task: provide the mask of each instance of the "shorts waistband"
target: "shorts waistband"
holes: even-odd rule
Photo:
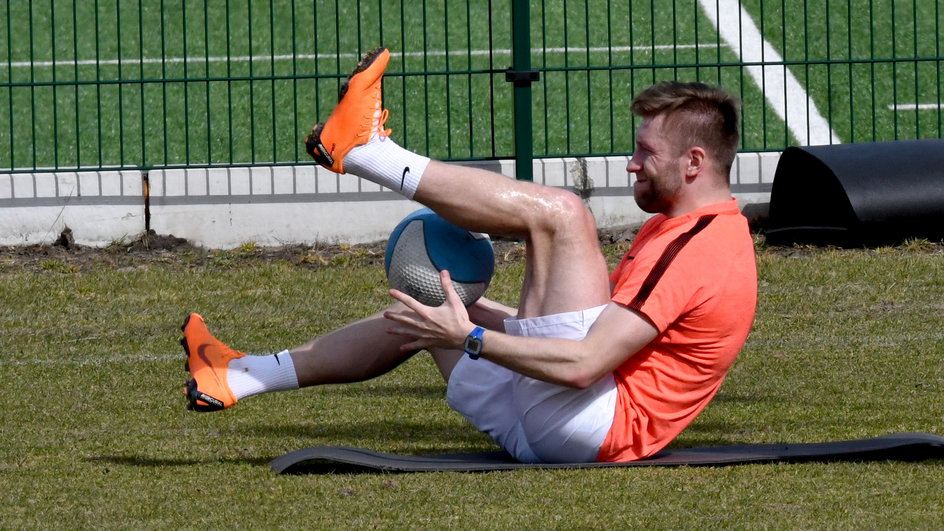
[[[542,330],[550,328],[560,329],[561,326],[581,332],[578,337],[566,337],[562,335],[553,336],[571,339],[582,339],[586,332],[607,305],[604,305],[581,310],[520,319],[516,318],[507,318],[504,322],[506,334],[521,336],[544,337]]]

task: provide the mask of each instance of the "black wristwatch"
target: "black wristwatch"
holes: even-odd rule
[[[466,338],[463,345],[464,352],[469,356],[469,358],[474,360],[480,357],[483,347],[483,334],[485,330],[481,327],[476,327]]]

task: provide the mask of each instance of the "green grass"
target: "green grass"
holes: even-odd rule
[[[0,257],[0,365],[5,381],[0,388],[1,527],[192,528],[629,528],[935,528],[944,524],[939,497],[944,474],[942,461],[760,465],[730,467],[389,475],[275,476],[265,465],[273,457],[307,445],[349,445],[405,453],[493,450],[491,443],[443,404],[444,386],[425,353],[390,374],[370,382],[254,397],[224,413],[201,415],[184,411],[180,388],[185,376],[177,339],[180,321],[187,311],[202,311],[219,337],[242,349],[260,353],[293,346],[387,304],[382,268],[352,251],[347,260],[264,260],[249,248],[231,252],[156,253],[150,258],[105,251],[93,262],[59,251],[30,262],[12,251]],[[944,256],[939,245],[913,241],[903,247],[872,250],[759,249],[760,297],[756,323],[747,344],[716,399],[676,442],[677,446],[755,442],[806,442],[870,436],[899,431],[944,433],[941,313],[944,296]],[[501,265],[490,295],[513,302],[523,266],[515,261]]]
[[[0,4],[0,168],[12,168],[294,163],[307,160],[301,144],[311,125],[331,112],[340,82],[363,52],[382,43],[396,53],[385,81],[385,96],[396,138],[409,148],[444,160],[510,157],[513,153],[512,92],[503,75],[512,58],[502,50],[492,57],[469,50],[510,49],[510,3],[432,1],[419,4],[404,1],[312,2],[293,0],[208,2],[100,0],[96,2],[38,0]],[[796,142],[694,0],[609,2],[557,0],[531,3],[531,48],[533,67],[543,70],[541,81],[534,85],[532,130],[536,155],[629,153],[633,147],[628,101],[643,86],[667,78],[694,79],[723,84],[744,99],[744,150],[779,150]],[[744,6],[844,142],[940,137],[944,131],[941,109],[893,111],[888,106],[898,103],[940,104],[944,13],[940,1],[821,3],[748,0]],[[234,60],[203,61],[228,56]]]

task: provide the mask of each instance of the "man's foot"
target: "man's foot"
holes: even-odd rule
[[[231,349],[211,335],[205,324],[204,319],[199,314],[193,313],[186,318],[182,327],[184,337],[180,341],[187,355],[186,369],[191,373],[192,379],[187,382],[184,389],[188,402],[187,408],[194,411],[203,412],[216,411],[232,407],[237,401],[227,382],[227,366],[231,360],[244,357],[243,353]]]
[[[316,162],[336,173],[344,173],[343,159],[352,148],[365,144],[376,134],[386,138],[391,131],[383,128],[389,112],[382,108],[382,78],[390,56],[389,51],[385,48],[379,47],[367,53],[359,63],[340,91],[339,102],[326,122],[317,124],[306,139],[306,150]]]

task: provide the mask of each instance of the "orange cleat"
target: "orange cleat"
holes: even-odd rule
[[[199,412],[216,411],[232,407],[237,401],[227,384],[227,366],[231,360],[245,357],[243,353],[233,350],[212,336],[206,326],[203,317],[196,313],[191,313],[186,319],[182,327],[184,337],[180,341],[187,355],[186,369],[194,377],[185,384],[185,391],[188,401],[187,409]]]
[[[382,108],[382,77],[391,55],[386,48],[378,47],[365,55],[341,89],[339,96],[339,102],[326,122],[317,124],[305,141],[307,151],[314,160],[326,168],[337,173],[344,174],[343,159],[352,148],[368,143],[375,134],[385,137],[390,135],[391,130],[383,128],[388,116],[388,111]]]

